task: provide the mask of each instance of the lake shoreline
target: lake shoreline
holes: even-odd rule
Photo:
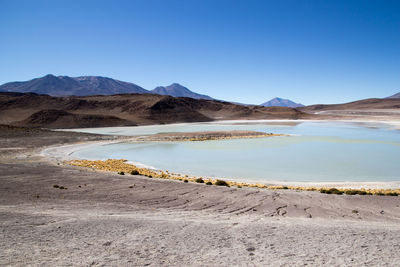
[[[269,179],[267,177],[263,179],[256,179],[248,177],[245,174],[241,177],[237,177],[220,175],[209,176],[202,173],[194,173],[178,171],[169,166],[159,167],[153,167],[148,160],[144,165],[139,156],[137,159],[133,160],[133,164],[152,169],[157,169],[161,171],[172,170],[177,173],[194,177],[201,177],[209,179],[221,179],[234,182],[240,182],[254,184],[261,184],[281,186],[314,187],[327,187],[361,189],[361,188],[376,189],[395,189],[400,188],[400,180],[376,181],[371,180],[367,181],[360,180],[354,181],[348,181],[344,180],[340,181],[312,181]],[[203,132],[177,132],[173,133],[149,134],[135,137],[131,136],[125,136],[125,141],[131,144],[140,141],[147,142],[167,142],[196,140],[202,134],[206,134]],[[271,123],[275,124],[282,123],[287,124],[302,123],[298,121],[288,120],[259,120],[255,121],[226,121],[214,122],[210,124],[244,124]],[[362,127],[376,127],[383,124],[375,121],[371,125],[370,122],[357,120],[359,121],[343,121],[343,123],[348,123],[357,125],[360,123],[368,123]],[[87,149],[93,149],[97,144],[89,145],[85,145],[74,148],[70,151],[70,154]],[[217,140],[234,139],[237,137],[225,137],[230,131],[218,132],[222,138],[214,138]],[[80,157],[75,159],[108,159],[102,158]],[[119,142],[113,142],[111,143],[102,143],[98,145],[106,146],[108,144],[114,144]],[[240,135],[248,135],[249,131],[241,131]],[[332,121],[315,121],[314,119],[313,123],[320,123],[318,122],[328,123]],[[280,134],[275,134],[268,137],[274,138],[274,136],[283,136]],[[387,128],[387,124],[385,122],[382,127]],[[250,131],[253,135],[258,133]],[[207,125],[210,123],[200,124],[201,125]],[[264,136],[261,135],[257,137],[263,138]],[[69,161],[70,158],[64,158]],[[191,124],[184,124],[185,126]],[[114,157],[107,157],[112,158],[117,159]],[[122,156],[119,158],[125,158]],[[337,121],[332,122],[337,123]]]
[[[312,182],[290,181],[266,180],[263,181],[245,178],[235,179],[231,179],[223,177],[213,177],[189,175],[182,173],[178,173],[182,177],[189,177],[193,180],[200,178],[211,180],[218,180],[216,179],[225,180],[237,184],[243,185],[244,184],[253,185],[249,187],[263,187],[263,185],[268,186],[286,186],[293,187],[316,188],[319,190],[321,188],[355,189],[390,189],[394,190],[400,188],[400,181],[392,181],[384,182],[380,181],[372,182],[374,181],[354,182],[351,181],[347,182]],[[86,160],[84,159],[71,156],[74,152],[92,147],[128,142],[136,142],[136,138],[126,138],[122,140],[101,141],[87,142],[76,144],[72,144],[60,146],[56,146],[43,149],[39,154],[49,160],[54,162],[54,160],[60,164],[74,160]],[[128,162],[128,163],[157,172],[166,172],[166,170],[158,169],[144,164],[140,162]],[[91,161],[96,159],[87,159]]]

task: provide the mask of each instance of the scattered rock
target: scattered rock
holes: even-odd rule
[[[112,241],[108,241],[104,243],[103,242],[103,246],[110,246],[112,243]]]

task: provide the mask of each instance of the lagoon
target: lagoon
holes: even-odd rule
[[[143,135],[167,132],[185,132],[231,130],[246,130],[288,134],[287,136],[247,139],[215,140],[199,142],[128,142],[108,144],[87,147],[76,151],[71,155],[76,158],[94,159],[123,158],[136,163],[140,163],[153,168],[190,175],[229,179],[234,180],[250,180],[265,183],[275,181],[300,182],[379,182],[400,181],[400,131],[393,129],[388,124],[367,122],[359,123],[351,122],[297,121],[224,121],[222,122],[175,124],[131,127],[118,127],[83,129],[77,129],[73,131],[119,135]]]

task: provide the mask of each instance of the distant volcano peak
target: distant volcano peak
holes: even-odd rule
[[[200,94],[193,92],[187,88],[178,83],[172,83],[171,85],[167,86],[161,86],[157,87],[151,91],[153,93],[163,95],[168,95],[176,97],[188,97],[196,99],[205,99],[210,100],[214,99],[209,96]]]
[[[289,107],[294,108],[301,107],[305,106],[299,103],[296,103],[288,99],[278,98],[280,97],[276,97],[266,102],[261,104],[261,106],[265,106],[268,107],[272,106]]]

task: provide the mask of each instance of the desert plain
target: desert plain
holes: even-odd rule
[[[1,126],[0,187],[0,265],[6,266],[216,266],[398,266],[400,259],[400,197],[369,195],[329,195],[314,191],[278,190],[218,186],[150,178],[138,175],[122,175],[70,166],[57,159],[45,157],[40,153],[46,147],[80,143],[115,141],[126,137],[98,135],[7,126]]]

